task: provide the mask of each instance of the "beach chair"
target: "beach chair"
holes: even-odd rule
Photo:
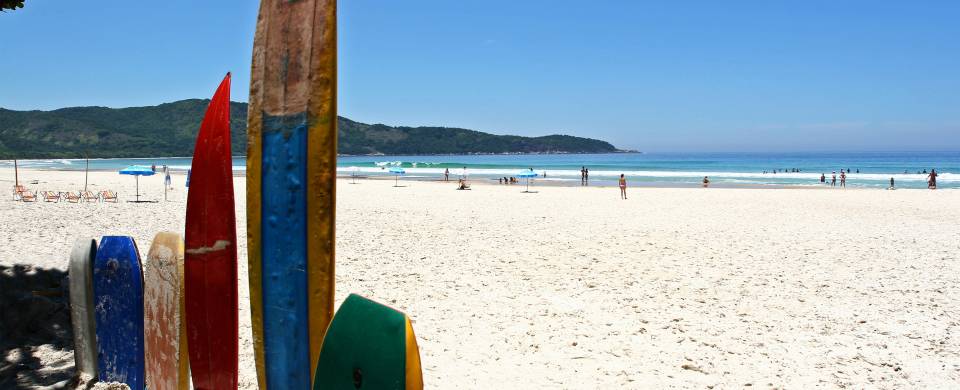
[[[52,191],[41,191],[41,196],[45,202],[58,202],[60,199],[60,194],[56,192]]]
[[[13,192],[14,200],[20,200],[20,196],[22,192],[26,191],[26,188],[22,185],[15,185],[13,189]]]
[[[37,199],[36,194],[28,190],[24,189],[23,191],[19,192],[19,200],[25,202],[35,202]]]
[[[69,191],[65,192],[64,192],[60,195],[69,202],[74,203],[79,203],[81,199],[80,195],[78,193],[74,193]]]
[[[80,193],[81,199],[87,202],[95,202],[99,200],[99,196],[93,192],[91,191],[81,191]]]
[[[105,190],[100,192],[100,199],[104,202],[110,202],[117,203],[118,201],[118,193],[109,190]]]

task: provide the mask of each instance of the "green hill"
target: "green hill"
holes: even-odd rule
[[[65,108],[51,111],[14,111],[0,108],[0,158],[72,158],[87,155],[98,158],[186,156],[192,155],[196,134],[209,100],[189,99],[155,106],[126,108],[86,107]],[[339,154],[459,154],[518,153],[605,153],[618,151],[614,146],[604,141],[564,135],[552,135],[540,137],[526,137],[490,134],[467,129],[440,127],[395,127],[379,124],[366,124],[339,117]],[[245,155],[247,103],[232,102],[231,107],[231,129],[233,154]]]

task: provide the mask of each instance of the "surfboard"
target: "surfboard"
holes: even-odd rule
[[[208,107],[197,138],[191,170],[191,185],[188,195],[186,210],[184,279],[185,283],[185,313],[191,376],[195,389],[236,389],[238,379],[238,314],[236,225],[230,140],[230,74],[228,73],[217,89]]]
[[[144,358],[143,283],[140,256],[134,240],[127,236],[104,236],[97,251],[93,271],[94,302],[95,308],[99,380],[125,383],[132,389],[144,389]]]
[[[261,2],[254,44],[248,114],[247,187],[248,250],[251,315],[259,385],[261,389],[302,389],[310,387],[324,333],[333,315],[334,281],[334,231],[337,121],[336,112],[336,0],[306,0],[300,1],[266,0]]]
[[[86,237],[77,240],[70,255],[69,274],[69,291],[71,310],[71,319],[73,332],[75,365],[78,372],[93,377],[97,377],[97,350],[95,324],[93,280],[93,266],[97,251],[96,240]]]
[[[378,389],[419,390],[423,388],[422,374],[418,349],[410,320],[404,313],[352,293],[343,303],[333,319],[325,335],[314,379],[314,390],[331,389]]]
[[[189,379],[186,337],[183,318],[183,241],[177,233],[161,232],[155,235],[147,256],[143,271],[144,285],[144,315],[145,381],[148,389],[188,390]]]

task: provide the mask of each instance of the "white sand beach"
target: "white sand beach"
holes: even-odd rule
[[[354,292],[404,310],[413,320],[420,347],[425,386],[434,389],[755,388],[960,388],[960,190],[893,190],[640,188],[629,190],[629,200],[620,200],[617,188],[548,187],[535,194],[522,194],[522,186],[475,185],[473,191],[454,191],[455,183],[407,182],[395,189],[391,180],[338,181],[337,232],[337,302]],[[121,203],[25,203],[12,201],[13,170],[0,169],[7,197],[0,200],[0,225],[6,242],[0,249],[0,266],[9,273],[13,264],[28,265],[27,274],[43,268],[66,272],[70,248],[79,236],[132,235],[144,256],[157,231],[183,232],[185,207],[184,176],[174,175],[175,189],[163,203],[162,176],[140,178],[140,191],[159,203],[131,204],[135,179],[110,172],[91,172],[91,190],[119,190]],[[22,385],[64,385],[73,364],[71,341],[9,349],[5,361],[40,366],[23,370],[5,368]],[[246,258],[245,178],[235,178],[240,249],[241,389],[257,388],[251,344]],[[32,190],[75,191],[83,187],[83,172],[20,170],[20,179]]]

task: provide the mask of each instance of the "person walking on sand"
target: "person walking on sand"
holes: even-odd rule
[[[935,170],[936,169],[931,169],[931,170],[928,176],[928,188],[931,189],[936,189],[937,185],[936,182],[936,178],[938,175]]]
[[[706,188],[709,186],[710,181],[707,176],[705,176],[702,181],[703,183],[703,187]]]
[[[626,181],[624,174],[621,174],[619,180],[619,186],[622,200],[623,199],[627,199],[626,190],[627,186]]]
[[[840,181],[840,186],[844,188],[845,188],[846,176],[846,174],[842,171],[841,170]]]

